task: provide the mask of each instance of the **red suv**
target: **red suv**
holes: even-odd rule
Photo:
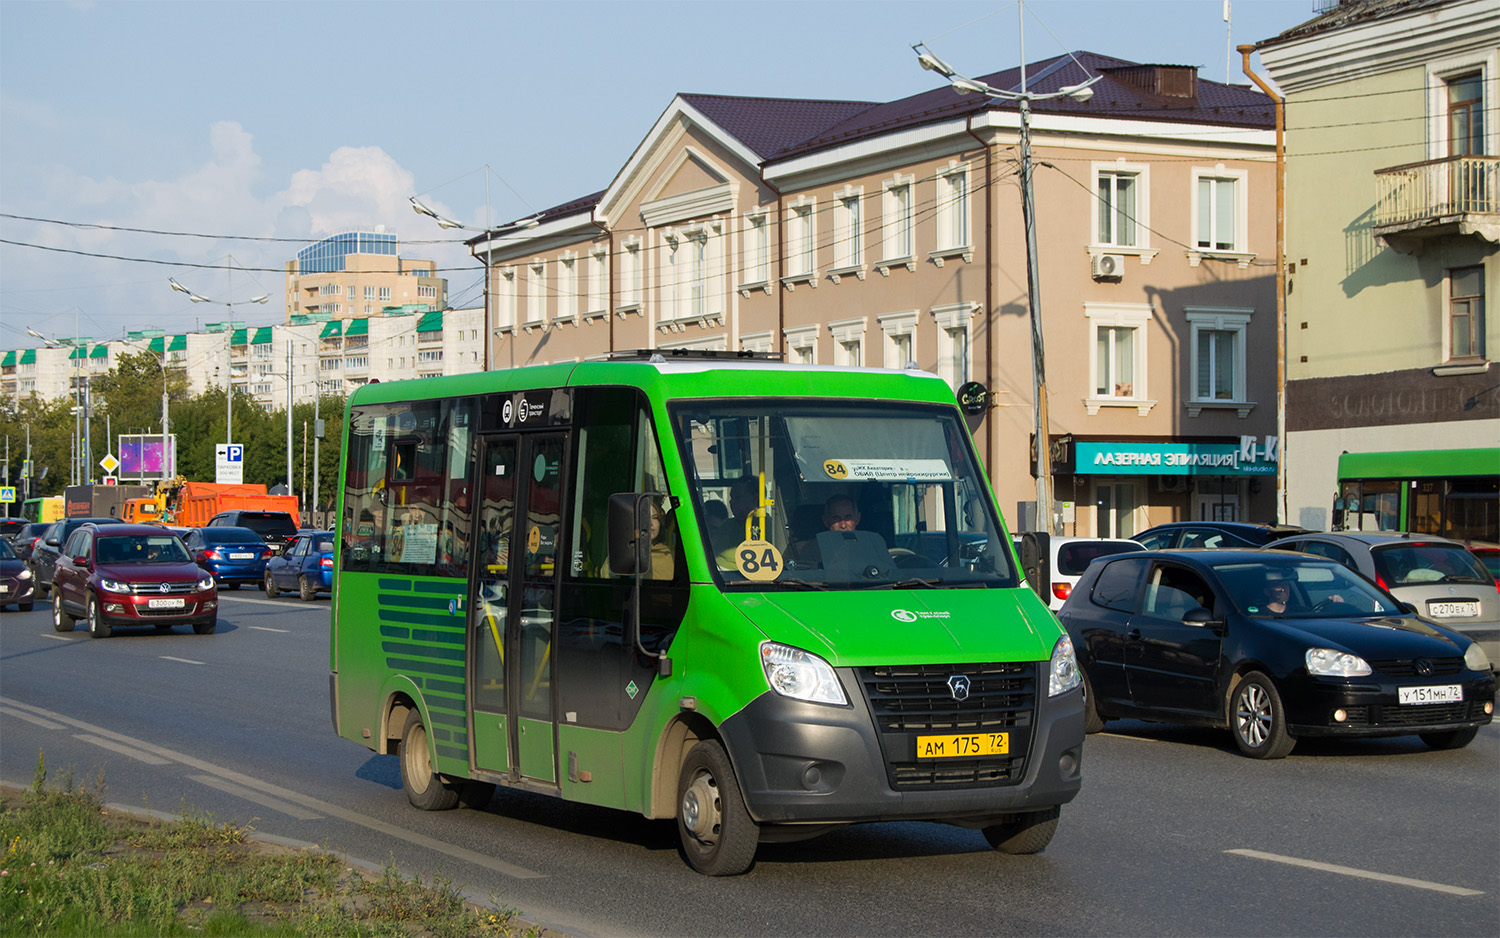
[[[53,618],[56,631],[70,632],[78,618],[85,618],[93,638],[108,638],[116,626],[149,626],[164,631],[181,624],[191,624],[196,634],[212,634],[217,626],[217,593],[212,576],[194,563],[180,540],[171,533],[152,525],[120,524],[82,525],[70,535],[57,559],[53,582]]]

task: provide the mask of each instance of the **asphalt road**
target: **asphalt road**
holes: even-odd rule
[[[932,824],[898,823],[857,826],[804,843],[761,846],[754,869],[741,877],[710,879],[691,872],[677,854],[674,824],[503,789],[484,811],[419,812],[405,804],[394,757],[376,755],[333,734],[327,702],[328,600],[310,604],[243,591],[225,593],[218,634],[124,632],[106,641],[52,631],[49,606],[0,615],[0,780],[27,786],[43,752],[51,781],[105,778],[110,802],[169,812],[191,809],[254,826],[258,832],[323,845],[378,865],[392,859],[410,874],[441,871],[470,892],[572,935],[1495,935],[1500,924],[1500,727],[1488,726],[1466,750],[1434,753],[1414,738],[1353,742],[1302,741],[1289,759],[1260,763],[1238,755],[1226,733],[1120,722],[1087,742],[1083,793],[1063,813],[1057,836],[1041,856],[1011,857],[992,852],[978,832]]]

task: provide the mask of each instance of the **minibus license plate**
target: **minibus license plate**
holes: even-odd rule
[[[1436,618],[1473,617],[1479,615],[1479,603],[1474,601],[1462,601],[1458,602],[1429,602],[1429,615]]]
[[[1398,691],[1400,705],[1410,705],[1439,704],[1463,702],[1463,691],[1461,685],[1445,685],[1441,686],[1425,686],[1401,687]]]
[[[180,609],[185,607],[185,600],[181,598],[153,598],[148,600],[148,608],[157,609]]]
[[[1008,733],[983,733],[977,734],[917,736],[917,758],[967,758],[1008,754]]]

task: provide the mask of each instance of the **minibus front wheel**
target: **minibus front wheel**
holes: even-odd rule
[[[746,871],[752,864],[759,840],[759,829],[746,808],[728,756],[720,743],[714,740],[705,740],[696,744],[686,755],[680,773],[677,818],[682,851],[687,862],[697,871],[712,876],[735,875]]]
[[[421,810],[436,811],[452,809],[459,804],[459,795],[453,786],[447,785],[432,769],[428,735],[419,710],[414,706],[408,710],[399,744],[399,761],[402,784],[409,802]]]

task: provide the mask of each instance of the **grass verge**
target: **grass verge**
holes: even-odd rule
[[[251,828],[216,822],[209,816],[185,811],[172,821],[151,820],[104,807],[104,778],[77,785],[69,773],[49,789],[44,759],[40,757],[31,789],[0,788],[0,936],[363,936],[434,938],[538,936],[540,931],[519,920],[513,911],[482,907],[465,900],[453,882],[440,873],[411,880],[399,874],[392,863],[375,873],[349,864],[341,854],[314,849],[293,849],[251,839]]]

